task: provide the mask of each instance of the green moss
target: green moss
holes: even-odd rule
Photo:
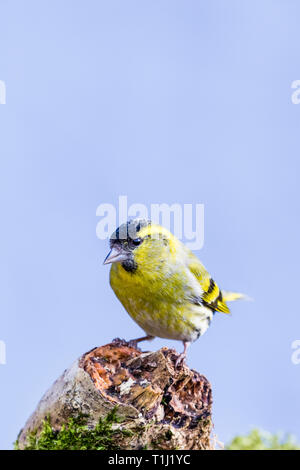
[[[276,434],[272,434],[268,432],[257,429],[253,429],[248,435],[242,436],[236,436],[226,447],[227,449],[232,450],[299,450],[300,446],[293,437],[289,435],[283,436]]]
[[[50,418],[44,419],[42,431],[38,435],[36,431],[30,432],[27,437],[27,444],[24,450],[118,450],[119,446],[115,443],[121,438],[132,434],[129,430],[113,429],[112,425],[121,421],[117,416],[115,407],[105,418],[99,420],[96,426],[92,429],[88,428],[87,423],[87,416],[82,415],[75,418],[70,418],[67,424],[62,426],[59,431],[54,431],[51,426],[51,422]],[[19,449],[17,441],[14,448]]]

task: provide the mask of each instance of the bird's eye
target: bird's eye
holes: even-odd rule
[[[142,239],[141,238],[137,238],[132,240],[133,245],[137,246],[141,244],[142,243]]]

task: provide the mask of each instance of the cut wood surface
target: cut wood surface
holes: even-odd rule
[[[45,418],[49,418],[53,429],[59,431],[63,424],[68,423],[69,418],[82,415],[87,415],[87,425],[91,429],[112,410],[116,411],[118,419],[114,426],[127,432],[119,434],[117,444],[120,449],[211,449],[212,443],[210,438],[212,426],[211,414],[212,400],[211,385],[205,377],[184,364],[176,368],[175,363],[179,353],[166,347],[154,352],[143,352],[125,341],[117,339],[111,343],[94,349],[84,355],[62,374],[45,394],[20,433],[18,440],[20,450],[25,447],[29,433],[36,430],[38,436],[42,428]]]

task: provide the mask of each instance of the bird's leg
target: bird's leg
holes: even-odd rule
[[[175,368],[176,368],[183,363],[185,359],[187,354],[187,350],[190,344],[190,342],[184,341],[183,340],[184,350],[178,357],[175,364]]]
[[[138,343],[143,342],[141,341],[149,340],[149,341],[154,339],[154,336],[148,335],[146,336],[134,339],[129,341],[128,344],[132,347],[136,348]]]

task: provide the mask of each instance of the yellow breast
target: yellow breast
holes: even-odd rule
[[[129,314],[147,334],[160,337],[185,341],[193,341],[208,328],[212,315],[211,310],[199,305],[196,305],[186,299],[193,294],[188,292],[191,281],[188,277],[188,273],[181,266],[174,263],[170,266],[162,262],[158,267],[156,262],[153,267],[146,270],[138,270],[133,273],[126,271],[119,262],[111,266],[110,279],[111,286],[118,298]]]

